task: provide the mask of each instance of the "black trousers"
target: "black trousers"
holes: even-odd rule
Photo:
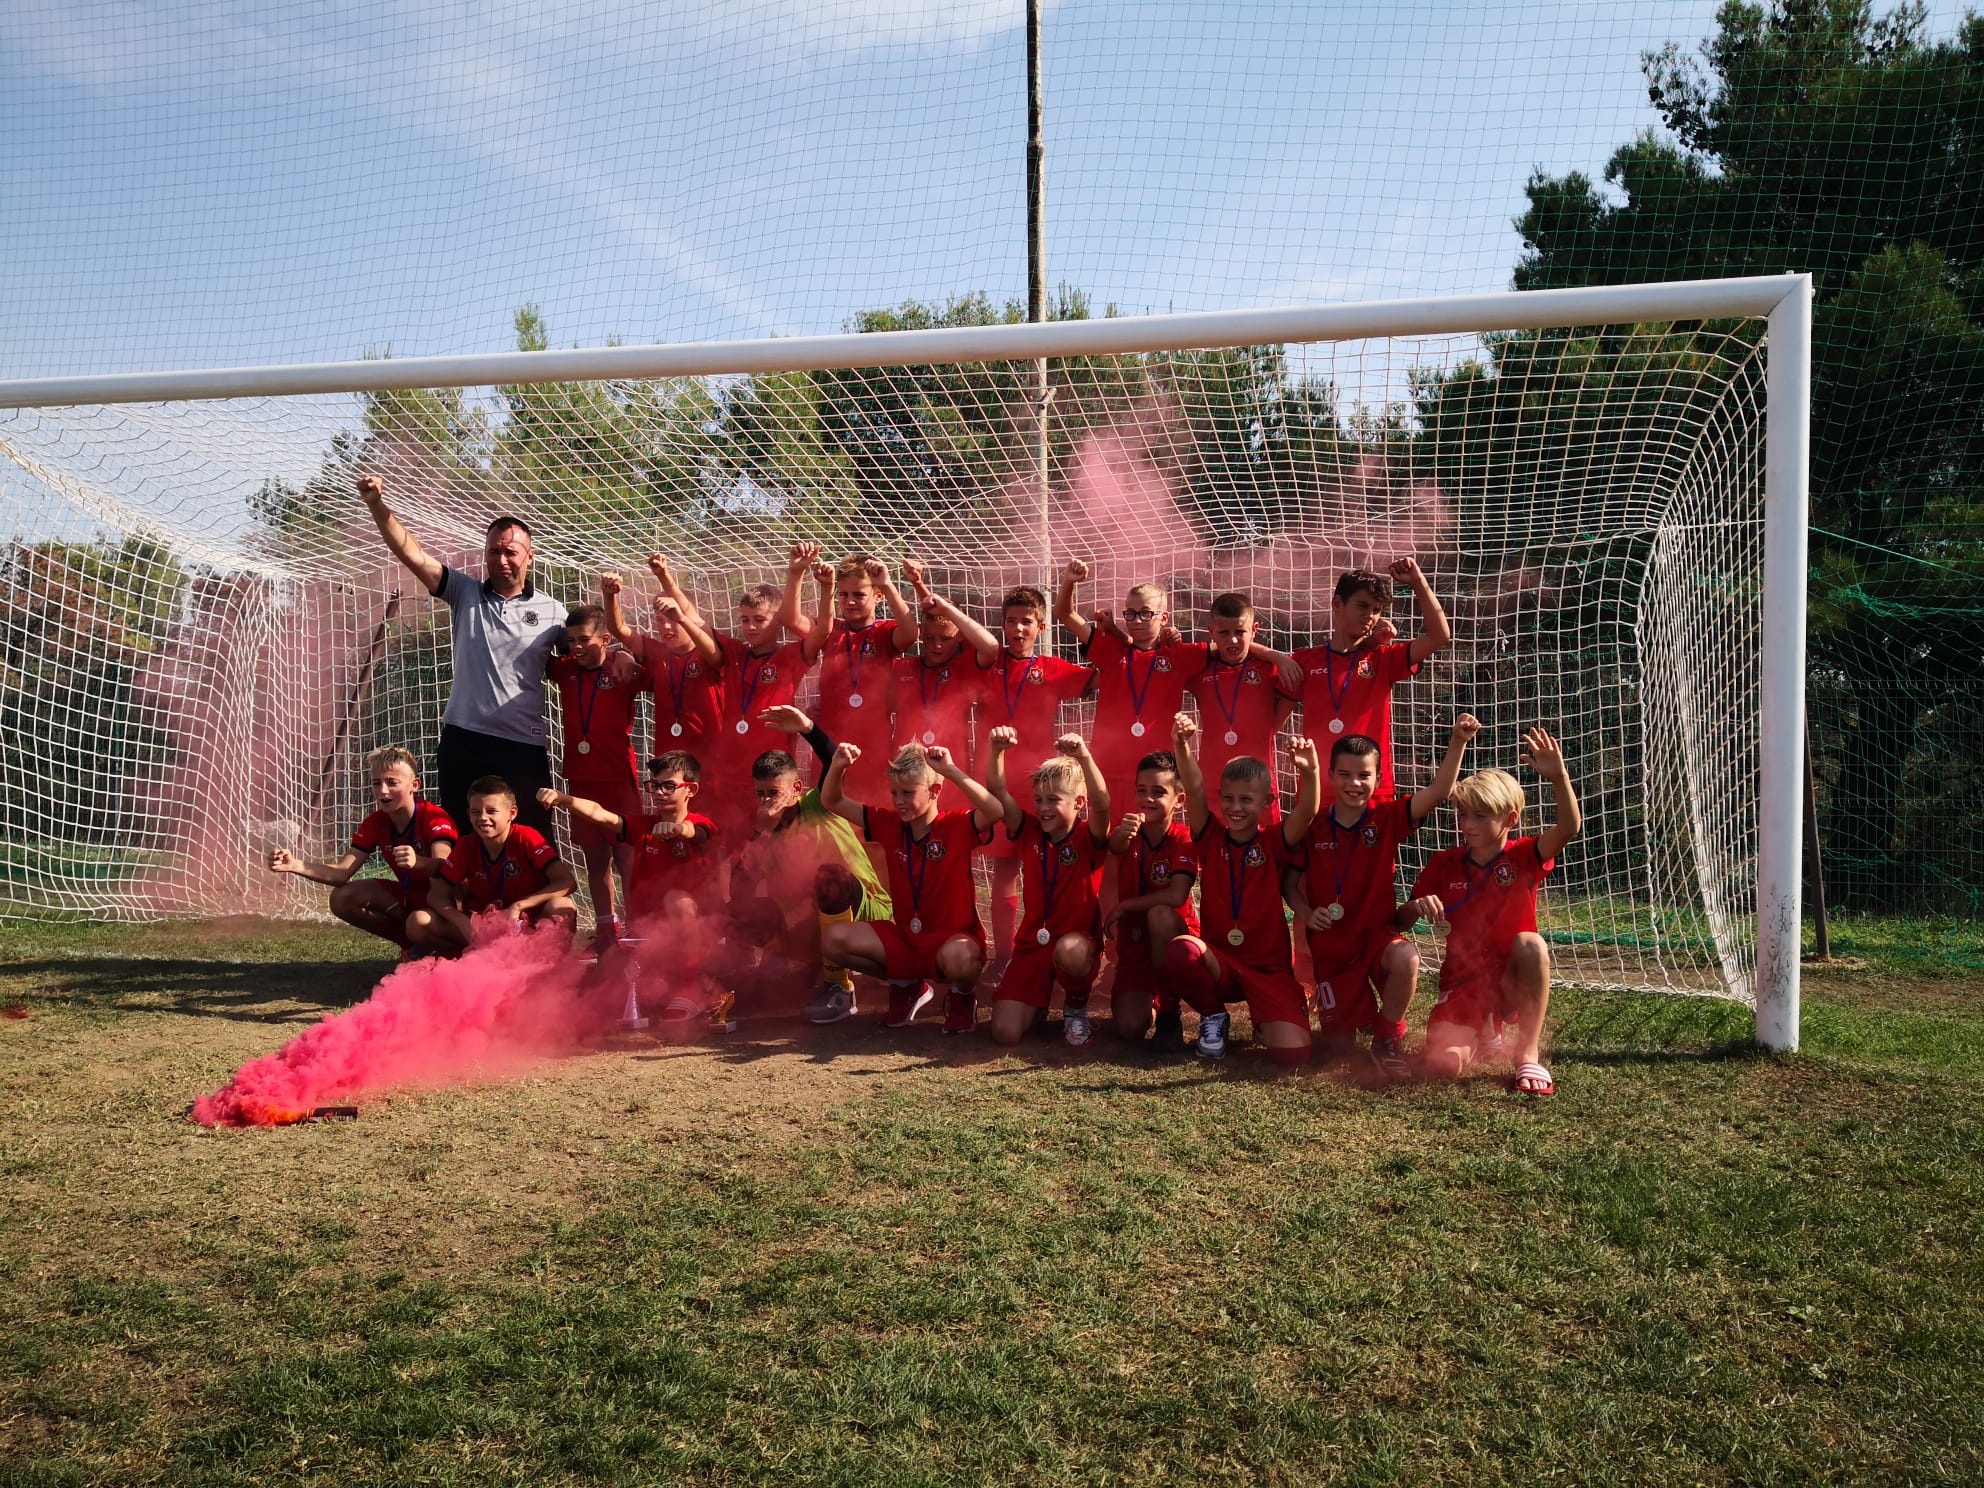
[[[523,743],[447,725],[442,728],[436,756],[440,803],[466,839],[473,835],[467,811],[470,784],[483,776],[496,775],[505,780],[518,797],[518,821],[552,839],[553,825],[551,813],[536,800],[536,791],[553,785],[546,746]]]

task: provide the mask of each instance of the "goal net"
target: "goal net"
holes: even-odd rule
[[[1108,319],[975,327],[965,312],[937,331],[294,369],[0,386],[0,495],[5,511],[0,913],[130,917],[237,912],[322,913],[322,891],[261,867],[272,844],[333,854],[368,806],[365,753],[398,742],[431,759],[450,672],[447,615],[390,560],[353,492],[360,472],[384,476],[395,508],[436,555],[476,572],[484,524],[498,510],[523,515],[537,531],[537,583],[556,602],[590,598],[609,567],[644,589],[644,554],[666,553],[701,608],[723,623],[740,584],[781,580],[790,543],[925,561],[938,588],[995,624],[1000,594],[1082,557],[1095,568],[1084,602],[1117,607],[1131,582],[1165,581],[1180,628],[1201,635],[1215,593],[1246,591],[1277,649],[1324,642],[1336,574],[1416,555],[1451,615],[1456,640],[1395,695],[1398,787],[1428,780],[1454,714],[1469,709],[1486,723],[1469,763],[1518,769],[1520,729],[1542,723],[1563,739],[1587,825],[1544,894],[1544,923],[1568,981],[1751,996],[1757,941],[1768,303],[1790,280],[1732,298],[1712,285],[1560,292],[1566,324],[1537,324],[1550,293],[1283,312]],[[1406,879],[1454,830],[1444,814],[1406,854]],[[343,383],[347,390],[208,398],[203,392]],[[1522,771],[1537,820],[1555,803]],[[1410,636],[1420,624],[1403,592],[1396,622]]]

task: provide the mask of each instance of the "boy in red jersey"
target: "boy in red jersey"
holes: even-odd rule
[[[1136,812],[1123,817],[1110,835],[1109,847],[1118,860],[1118,899],[1104,926],[1114,931],[1117,969],[1113,993],[1113,1023],[1118,1036],[1137,1041],[1151,1028],[1153,1049],[1171,1053],[1184,1047],[1177,991],[1164,985],[1159,974],[1166,948],[1179,934],[1198,935],[1200,926],[1189,895],[1198,874],[1198,856],[1189,827],[1176,819],[1184,801],[1175,754],[1165,749],[1144,755],[1136,772]]]
[[[1189,681],[1188,690],[1197,702],[1200,721],[1198,765],[1207,778],[1219,780],[1231,759],[1250,758],[1273,765],[1276,732],[1294,708],[1296,670],[1290,658],[1258,642],[1259,623],[1251,602],[1245,594],[1227,593],[1216,597],[1209,608],[1208,633],[1211,653],[1206,666]],[[1271,820],[1279,813],[1279,792],[1270,790]]]
[[[1312,1044],[1307,1001],[1292,971],[1293,952],[1281,893],[1286,869],[1300,863],[1301,850],[1320,805],[1320,774],[1314,744],[1303,738],[1290,741],[1290,754],[1299,778],[1295,806],[1277,826],[1267,816],[1275,794],[1273,773],[1267,762],[1244,755],[1228,761],[1218,782],[1218,811],[1215,815],[1191,747],[1198,727],[1183,713],[1174,720],[1174,745],[1193,838],[1198,851],[1203,937],[1180,935],[1167,948],[1164,973],[1202,1013],[1197,1051],[1204,1058],[1224,1057],[1229,1021],[1224,1004],[1246,1000],[1256,1036],[1277,1063],[1299,1065],[1308,1060]],[[1208,992],[1216,1001],[1219,1011],[1203,1012]]]
[[[581,605],[569,610],[565,628],[565,654],[548,661],[545,675],[560,687],[564,731],[563,772],[571,791],[622,815],[639,808],[638,778],[631,735],[637,694],[652,687],[652,678],[627,650],[613,646],[603,606]],[[582,816],[572,820],[572,840],[583,861],[596,917],[595,946],[609,946],[617,936],[616,895],[613,870],[618,864],[623,880],[631,868],[632,855]]]
[[[645,967],[660,966],[665,955],[669,993],[661,1012],[663,1030],[683,1028],[698,1013],[708,1012],[713,1025],[726,1023],[728,1005],[718,1006],[702,979],[718,933],[704,923],[724,898],[725,866],[717,856],[718,825],[709,817],[692,811],[702,775],[698,759],[686,750],[670,750],[648,761],[648,785],[657,806],[653,812],[638,808],[624,816],[585,799],[550,791],[540,792],[539,801],[548,808],[564,808],[632,849],[635,861],[628,882],[628,923],[638,940],[658,941],[657,952],[641,958]]]
[[[494,909],[511,925],[554,923],[569,935],[577,930],[576,881],[569,866],[559,859],[554,845],[534,829],[517,823],[517,801],[513,790],[501,777],[484,776],[469,785],[467,808],[474,837],[443,861],[431,882],[427,905],[408,914],[408,938],[444,954],[456,954],[472,943],[475,932],[473,918]]]
[[[1207,644],[1166,638],[1172,632],[1167,593],[1156,583],[1138,583],[1128,591],[1121,614],[1120,635],[1106,610],[1085,618],[1075,606],[1075,588],[1090,575],[1088,563],[1072,559],[1064,568],[1056,598],[1056,620],[1075,637],[1083,657],[1095,671],[1094,750],[1112,799],[1121,805],[1134,799],[1137,763],[1162,737],[1169,720],[1182,709],[1187,687],[1209,664],[1211,654]]]
[[[888,713],[892,660],[913,648],[918,636],[909,609],[882,562],[868,555],[854,555],[831,569],[820,563],[813,569],[820,586],[820,613],[802,629],[795,593],[778,617],[801,637],[806,664],[821,663],[816,721],[836,743],[853,743],[858,752],[850,789],[877,796],[887,789],[885,767],[890,756],[891,728]],[[891,617],[876,619],[877,605],[886,600]]]
[[[976,1028],[975,985],[984,965],[984,939],[977,912],[970,856],[988,842],[1005,811],[989,792],[962,772],[943,746],[907,745],[888,765],[891,810],[869,807],[843,793],[846,774],[859,758],[858,746],[840,742],[821,789],[822,805],[859,826],[867,840],[880,845],[886,858],[893,915],[891,921],[838,923],[823,927],[822,952],[828,961],[888,981],[890,1001],[886,1027],[906,1027],[932,996],[928,981],[939,976],[949,985],[944,1031],[965,1034]],[[851,992],[844,1002],[807,1010],[812,1022],[838,1021],[855,1011]],[[938,797],[946,782],[956,786],[969,805],[941,811]]]
[[[917,597],[919,646],[916,652],[892,662],[890,704],[896,749],[914,741],[926,747],[942,744],[970,774],[970,725],[973,706],[979,702],[982,674],[998,660],[1000,640],[948,599],[930,589],[922,564],[905,559],[904,572]]]
[[[1002,650],[983,676],[980,717],[983,728],[1014,728],[1022,761],[1037,761],[1049,754],[1058,735],[1059,705],[1086,695],[1096,675],[1090,667],[1036,653],[1047,621],[1047,601],[1040,589],[1023,585],[1010,590],[1002,602]],[[1001,965],[1012,956],[1018,905],[1019,860],[1015,844],[1002,834],[984,853],[992,862],[991,910],[994,960]],[[1012,782],[1012,791],[1024,811],[1033,808],[1031,785],[1025,780]]]
[[[1354,732],[1377,740],[1380,752],[1379,800],[1393,796],[1395,789],[1391,735],[1391,696],[1397,683],[1417,673],[1424,661],[1451,642],[1452,631],[1444,611],[1417,561],[1407,556],[1391,564],[1388,575],[1359,569],[1341,575],[1331,603],[1332,627],[1327,644],[1298,649],[1292,657],[1300,677],[1304,729],[1311,737],[1328,743]],[[1422,634],[1409,642],[1388,639],[1394,632],[1385,616],[1393,600],[1395,580],[1411,586],[1423,624]]]
[[[1518,1024],[1516,1091],[1537,1096],[1553,1094],[1551,1073],[1540,1063],[1540,1039],[1549,999],[1550,956],[1537,929],[1535,892],[1581,827],[1581,813],[1559,744],[1541,727],[1524,732],[1525,762],[1555,788],[1555,823],[1536,836],[1514,838],[1525,803],[1522,786],[1500,770],[1479,771],[1452,789],[1463,841],[1430,860],[1396,917],[1400,929],[1409,931],[1421,917],[1448,928],[1440,979],[1440,998],[1429,1019],[1425,1060],[1430,1075],[1456,1078],[1484,1051],[1498,1024]]]
[[[797,610],[799,592],[819,553],[816,545],[798,544],[791,551],[783,590],[767,584],[750,585],[736,593],[734,633],[712,632],[720,652],[723,671],[723,720],[727,735],[714,750],[712,786],[720,803],[748,802],[752,795],[751,763],[766,750],[785,749],[792,741],[762,720],[766,710],[791,704],[810,666],[801,640],[778,642],[782,614],[790,606],[799,617],[795,635],[803,638],[813,622]],[[695,624],[709,628],[689,595],[676,580],[664,555],[650,554],[646,562],[667,597]]]
[[[652,603],[656,631],[654,637],[637,636],[626,623],[619,598],[625,584],[619,574],[605,574],[600,583],[611,632],[653,678],[655,746],[658,750],[677,749],[713,754],[734,741],[724,724],[725,700],[722,654],[714,637],[670,596],[662,593]]]
[[[1014,1045],[1046,1014],[1057,979],[1064,990],[1064,1040],[1070,1047],[1084,1046],[1092,1036],[1087,1003],[1101,962],[1099,888],[1107,853],[1108,791],[1092,753],[1077,733],[1056,740],[1056,754],[1033,771],[1030,782],[1035,809],[1028,813],[1007,788],[1003,757],[1018,741],[1012,726],[999,726],[989,734],[986,786],[1004,810],[1005,833],[1020,854],[1025,912],[1014,953],[992,995],[991,1032],[995,1043]]]
[[[1284,890],[1298,927],[1305,929],[1315,977],[1315,1002],[1326,1059],[1354,1052],[1358,1032],[1371,1032],[1371,1059],[1388,1079],[1407,1073],[1401,1042],[1419,968],[1417,948],[1397,927],[1396,853],[1453,789],[1467,746],[1482,726],[1471,713],[1457,717],[1435,780],[1409,798],[1378,798],[1379,746],[1369,736],[1349,734],[1332,745],[1328,773],[1335,801],[1314,823],[1307,844],[1306,869],[1290,868]]]
[[[285,848],[273,848],[267,861],[270,871],[291,874],[332,886],[329,908],[342,921],[400,947],[403,957],[411,950],[405,925],[409,913],[426,903],[431,878],[458,844],[458,833],[450,816],[437,804],[419,799],[421,782],[415,757],[405,748],[390,746],[375,750],[366,758],[376,807],[352,833],[349,851],[326,863],[313,863]],[[370,879],[354,881],[354,876],[376,851],[393,873],[393,880]]]

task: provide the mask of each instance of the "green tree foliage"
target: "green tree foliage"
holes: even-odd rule
[[[1936,889],[1976,908],[1981,864],[1948,845],[1944,823],[1977,805],[1976,755],[1984,632],[1984,239],[1984,18],[1968,17],[1949,40],[1928,39],[1919,4],[1877,15],[1863,0],[1777,0],[1777,4],[1725,3],[1714,34],[1693,57],[1673,45],[1645,58],[1650,95],[1668,133],[1641,137],[1613,154],[1602,188],[1580,173],[1532,177],[1515,282],[1520,289],[1798,270],[1815,276],[1813,699],[1829,868],[1847,899],[1868,905],[1914,900]],[[1551,336],[1517,338],[1551,354]]]

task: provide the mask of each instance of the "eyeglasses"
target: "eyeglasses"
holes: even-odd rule
[[[1147,621],[1155,618],[1158,612],[1148,608],[1127,608],[1121,612],[1125,620],[1138,622]]]
[[[693,782],[678,780],[661,780],[651,778],[649,782],[650,788],[658,793],[671,794],[689,787]]]

